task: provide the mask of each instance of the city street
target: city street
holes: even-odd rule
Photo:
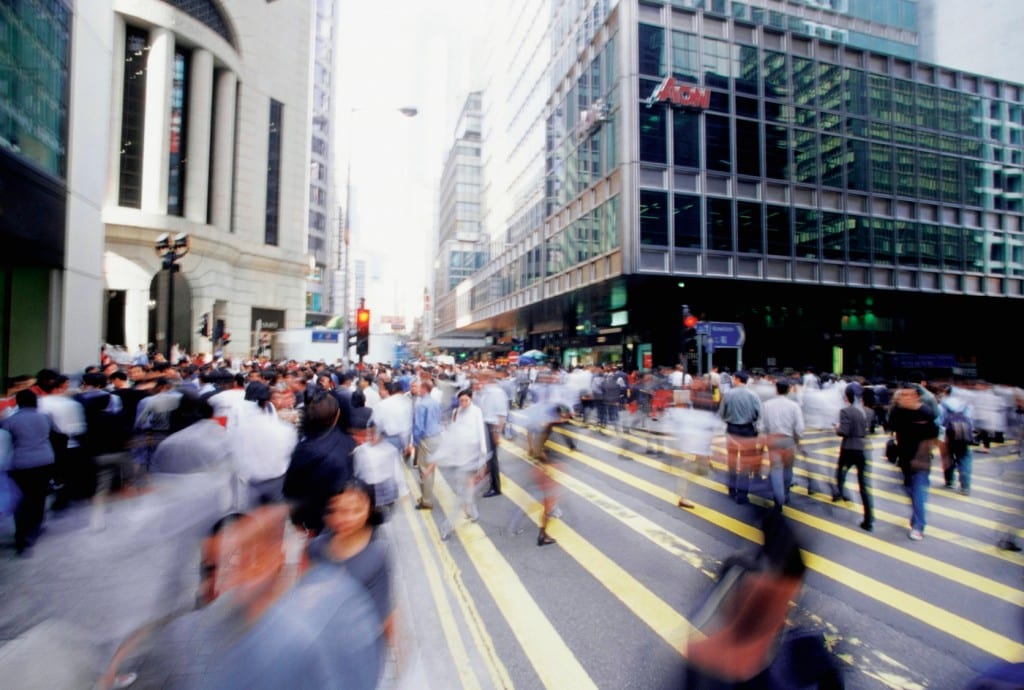
[[[761,539],[759,520],[770,500],[765,486],[749,505],[738,506],[727,497],[722,466],[716,462],[708,476],[688,475],[693,511],[677,508],[677,453],[651,435],[600,431],[575,424],[552,436],[553,476],[560,489],[561,516],[549,529],[558,544],[537,547],[538,493],[521,432],[501,445],[502,495],[480,500],[479,522],[464,519],[450,475],[438,481],[435,511],[415,511],[407,500],[387,527],[396,547],[401,644],[387,676],[390,686],[448,688],[531,688],[546,687],[663,688],[678,680],[692,613],[725,559],[738,554],[755,555]],[[907,540],[908,505],[896,469],[879,456],[872,466],[877,526],[870,535],[857,527],[861,517],[854,484],[848,484],[855,502],[833,504],[828,487],[839,442],[830,432],[819,432],[804,441],[792,503],[784,509],[800,537],[808,570],[802,591],[788,618],[792,627],[822,632],[846,672],[847,688],[958,688],[994,662],[1024,658],[1021,640],[1023,555],[994,546],[1007,529],[1021,526],[1021,466],[1009,444],[994,444],[990,455],[976,454],[974,489],[969,498],[942,488],[934,470],[925,540]],[[10,547],[11,526],[3,527],[0,671],[5,681],[33,666],[36,674],[79,663],[81,670],[110,654],[116,642],[141,622],[190,597],[187,584],[195,569],[195,528],[204,518],[199,509],[163,528],[164,539],[141,539],[143,518],[131,506],[140,496],[111,507],[107,529],[95,532],[87,509],[74,509],[52,519],[32,558],[16,560]],[[53,650],[39,639],[65,648],[61,664],[40,664]],[[816,479],[822,493],[806,494],[807,476]],[[37,637],[28,644],[23,636],[32,628]],[[53,628],[33,627],[49,619]]]
[[[698,504],[694,511],[678,509],[672,453],[651,454],[652,446],[632,435],[604,434],[576,425],[551,441],[562,461],[553,473],[561,488],[562,517],[550,529],[558,544],[539,548],[534,544],[540,505],[521,437],[502,446],[503,496],[481,500],[479,523],[464,520],[453,494],[429,520],[415,510],[402,513],[423,557],[422,601],[435,601],[410,612],[421,639],[430,634],[447,637],[450,656],[426,664],[458,664],[465,649],[476,649],[486,675],[462,678],[463,687],[558,687],[655,688],[677,678],[690,614],[725,559],[738,553],[754,555],[762,536],[756,524],[771,498],[755,498],[751,505],[739,506],[728,499],[721,465],[709,477],[690,476],[689,497]],[[821,631],[846,670],[847,688],[958,688],[996,661],[1024,659],[1021,641],[1023,556],[994,546],[1009,525],[1019,526],[1021,502],[1020,467],[1007,445],[994,445],[991,455],[977,454],[975,490],[968,498],[940,487],[940,472],[934,471],[926,539],[915,543],[906,537],[910,509],[896,468],[879,457],[872,467],[877,525],[871,534],[858,529],[861,514],[854,483],[847,483],[855,503],[833,504],[829,493],[806,494],[808,474],[828,493],[839,443],[831,432],[812,433],[803,446],[792,503],[785,510],[801,538],[808,572],[799,600],[788,616],[793,627]],[[442,542],[446,519],[457,521],[454,537]],[[442,620],[454,614],[460,634]],[[569,450],[564,437],[574,438],[578,450]]]

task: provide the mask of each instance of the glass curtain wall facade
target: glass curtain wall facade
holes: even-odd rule
[[[1024,87],[818,37],[748,14],[730,14],[731,2],[702,11],[695,2],[669,3],[619,3],[613,21],[581,35],[574,49],[554,54],[546,152],[546,211],[541,246],[510,253],[473,278],[473,314],[494,323],[511,313],[528,331],[538,322],[559,323],[563,348],[621,341],[623,352],[649,344],[658,363],[675,364],[680,352],[679,332],[672,317],[685,302],[712,321],[741,321],[747,327],[747,359],[762,365],[831,368],[841,348],[857,352],[858,369],[877,351],[949,352],[992,365],[1007,349],[998,341],[933,328],[950,310],[972,310],[990,321],[1020,312],[1024,295],[1024,211],[1022,207]],[[913,25],[912,6],[907,16],[892,16],[876,37],[899,34]],[[792,361],[780,362],[779,345],[796,328]]]
[[[56,334],[50,331],[61,298],[54,278],[65,266],[70,39],[73,16],[69,4],[60,0],[26,0],[18,3],[0,2],[0,209],[0,383],[13,375],[32,374],[55,360]]]

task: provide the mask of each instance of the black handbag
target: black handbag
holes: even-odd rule
[[[885,455],[888,461],[893,464],[898,464],[898,446],[895,438],[889,438],[886,443],[885,450]]]

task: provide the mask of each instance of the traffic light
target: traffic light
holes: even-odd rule
[[[682,324],[683,328],[682,339],[682,349],[684,353],[697,350],[697,332],[696,327],[699,321],[698,317],[690,312],[689,306],[684,304],[682,307]]]
[[[210,317],[209,313],[204,313],[201,318],[200,325],[197,333],[204,337],[210,337]]]
[[[370,322],[370,310],[363,308],[357,309],[356,328],[356,353],[360,356],[364,356],[368,353]]]

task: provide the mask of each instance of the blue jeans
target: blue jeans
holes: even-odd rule
[[[770,464],[769,473],[769,479],[773,498],[776,510],[781,511],[783,504],[789,500],[789,489],[792,484],[793,476],[793,465],[795,457],[796,441],[792,437],[781,435],[769,435],[766,440],[766,445]]]
[[[926,504],[929,490],[930,470],[912,470],[907,478],[909,483],[905,485],[905,489],[912,502],[911,528],[923,532],[926,525]]]
[[[960,488],[964,490],[969,490],[971,486],[971,481],[973,458],[972,450],[968,447],[959,457],[951,457],[949,467],[944,469],[944,478],[947,486],[953,486],[955,472],[959,471],[959,480]]]

